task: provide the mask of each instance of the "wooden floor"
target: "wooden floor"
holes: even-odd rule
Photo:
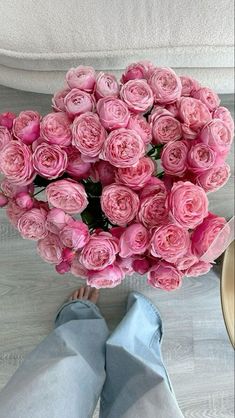
[[[227,336],[220,307],[219,268],[217,270],[199,279],[186,279],[181,290],[169,294],[148,288],[145,284],[145,279],[137,276],[133,279],[126,279],[120,287],[102,292],[100,306],[111,328],[117,324],[124,312],[127,294],[132,289],[138,290],[151,298],[161,311],[165,326],[165,336],[163,346],[164,359],[169,371],[180,406],[186,418],[234,418],[233,390],[234,386],[233,372],[234,364],[233,350]],[[53,318],[57,309],[64,300],[81,282],[70,275],[62,276],[55,274],[52,267],[40,260],[35,251],[35,244],[29,241],[23,241],[9,225],[3,209],[0,213],[0,389],[4,386],[29,351],[49,333],[53,326]],[[32,108],[47,113],[50,106],[49,96],[22,92],[0,87],[0,112],[7,110],[17,111]],[[213,195],[211,201],[212,208],[222,215],[231,216],[233,211],[232,196],[232,179],[224,190]],[[232,102],[231,96],[223,96],[223,104],[231,106]]]

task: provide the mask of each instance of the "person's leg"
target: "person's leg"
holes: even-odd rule
[[[0,418],[91,418],[105,380],[105,343],[109,334],[105,321],[95,303],[98,297],[97,291],[87,288],[83,288],[75,292],[68,302],[64,304],[58,313],[55,322],[55,329],[27,358],[0,394]]]
[[[131,293],[128,300],[128,304],[127,313],[117,328],[107,341],[106,346],[106,379],[101,398],[101,407],[100,418],[182,418],[183,416],[179,408],[170,383],[169,378],[162,360],[160,343],[162,338],[162,323],[159,312],[149,299],[138,293]]]

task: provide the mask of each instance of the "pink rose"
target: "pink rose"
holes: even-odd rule
[[[207,106],[207,107],[211,112],[215,110],[219,107],[220,101],[219,97],[218,96],[212,89],[205,87],[201,87],[192,93],[192,96],[197,99],[198,99]]]
[[[202,222],[208,213],[208,199],[204,190],[200,186],[195,185],[188,181],[183,182],[179,181],[173,185],[169,197],[169,206],[170,212],[174,220],[180,225],[185,228],[189,229],[193,229]]]
[[[142,254],[148,249],[149,245],[150,236],[148,231],[143,225],[138,223],[134,223],[125,229],[124,233],[121,236],[119,244],[120,246],[120,250],[119,255],[124,258],[131,256],[133,254]]]
[[[3,126],[0,126],[0,153],[3,150],[4,146],[10,142],[13,139],[11,134],[7,128]]]
[[[207,123],[212,119],[211,115],[206,105],[204,104],[199,100],[194,98],[188,97],[182,97],[179,102],[179,115],[183,123],[191,129],[196,132],[200,129]]]
[[[9,200],[4,194],[0,192],[0,208],[4,207],[8,204],[8,200]]]
[[[181,287],[183,274],[175,267],[171,264],[165,261],[159,261],[158,263],[151,267],[148,273],[148,284],[155,288],[158,288],[169,291],[174,290],[180,287]]]
[[[67,247],[76,250],[83,248],[85,244],[89,241],[89,236],[90,238],[89,231],[87,225],[80,221],[75,220],[71,219],[68,224],[64,226],[59,235],[62,243]]]
[[[118,240],[109,233],[107,232],[99,232],[101,233],[91,235],[89,242],[84,246],[80,254],[79,260],[84,267],[89,270],[102,270],[109,265],[113,264],[116,258],[116,254],[118,253],[119,249],[118,244]]]
[[[183,139],[185,139],[191,141],[195,140],[196,139],[198,135],[198,131],[193,130],[192,128],[185,123],[184,123],[181,125],[182,129],[182,135]]]
[[[92,172],[92,177],[94,180],[95,181],[100,181],[104,187],[105,186],[108,185],[114,182],[115,178],[115,173],[114,168],[109,162],[101,160],[98,161],[98,162],[93,165]]]
[[[151,115],[150,119],[152,128],[153,144],[163,144],[167,143],[171,141],[176,141],[182,137],[182,132],[181,123],[170,114],[163,112],[159,114],[155,112]]]
[[[234,122],[231,114],[227,108],[223,107],[218,107],[213,113],[213,118],[222,120],[227,126],[231,132],[232,136],[234,133]]]
[[[204,192],[215,192],[226,184],[231,174],[230,167],[227,163],[223,163],[223,164],[219,166],[215,166],[204,172],[199,174],[196,178],[196,183],[206,191]]]
[[[67,89],[60,90],[55,93],[52,99],[52,106],[54,110],[60,112],[60,111],[64,112],[66,111],[65,107],[64,100],[66,96],[70,91],[71,90],[67,88]]]
[[[175,102],[165,105],[165,109],[171,113],[174,118],[178,118],[179,116],[179,110],[178,106],[179,104],[179,100],[175,101]]]
[[[125,226],[133,220],[137,214],[139,206],[139,198],[137,194],[126,186],[119,185],[115,184],[112,184],[103,188],[101,199],[101,206],[103,211],[108,218],[111,222],[120,226]]]
[[[65,273],[69,272],[71,267],[69,263],[65,261],[62,261],[61,263],[55,266],[55,270],[56,268],[57,273],[61,274],[65,274]]]
[[[182,256],[177,259],[174,264],[176,265],[177,269],[183,271],[188,269],[193,265],[199,261],[197,257],[192,253],[191,246],[190,247],[186,253]]]
[[[97,288],[113,288],[119,285],[125,277],[125,275],[118,265],[114,264],[116,265],[110,265],[100,271],[89,271],[88,274],[87,284],[90,286]]]
[[[65,180],[60,180],[51,183],[47,186],[46,191],[46,196],[49,204],[57,208],[61,209],[70,214],[79,214],[85,209],[88,204],[87,196],[84,186],[70,179]]]
[[[89,174],[91,167],[91,163],[89,162],[84,162],[81,156],[81,153],[74,147],[70,146],[66,148],[66,152],[68,157],[68,161],[66,169],[66,172],[73,177],[78,180],[81,179],[86,179],[89,175]]]
[[[67,72],[66,76],[66,80],[68,84],[71,89],[75,88],[86,91],[87,92],[92,92],[94,88],[96,80],[96,76],[94,68],[87,66],[83,66],[81,65],[76,68],[72,68]]]
[[[151,253],[154,257],[161,258],[169,262],[173,263],[180,257],[184,255],[187,251],[189,247],[190,243],[190,237],[188,231],[181,227],[177,225],[173,224],[167,224],[156,229],[154,233],[151,240]]]
[[[132,266],[133,264],[133,267],[134,271],[139,274],[142,275],[146,274],[149,270],[151,266],[149,260],[143,257],[142,259],[140,258],[138,258],[134,259]]]
[[[72,249],[70,248],[65,247],[64,249],[63,247],[62,253],[62,257],[63,261],[64,261],[70,264],[71,266],[71,264],[78,253]]]
[[[70,126],[70,121],[67,115],[61,111],[57,113],[51,113],[47,115],[42,119],[41,126],[41,134],[44,139],[49,143],[58,145],[62,146],[66,146],[70,145],[72,137]]]
[[[130,117],[127,127],[128,129],[133,130],[140,136],[146,146],[147,145],[152,141],[152,134],[151,127],[150,125],[142,115],[138,114],[134,115],[135,114],[131,114]]]
[[[121,100],[114,97],[107,97],[100,99],[97,103],[97,111],[99,115],[100,120],[105,129],[111,130],[121,128],[125,128],[129,122],[130,113],[126,104]]]
[[[189,149],[189,145],[187,141],[176,141],[170,142],[164,146],[161,156],[161,162],[165,173],[170,175],[179,176],[183,176],[187,169],[187,157]]]
[[[32,183],[26,186],[19,186],[11,183],[8,179],[5,178],[1,181],[0,186],[0,187],[5,195],[10,198],[13,198],[18,194],[22,192],[24,192],[32,194],[34,193],[34,186]]]
[[[214,119],[204,126],[200,133],[199,137],[201,142],[211,147],[215,151],[223,156],[227,156],[228,153],[231,147],[232,141],[232,135],[230,130],[224,122],[220,119]]]
[[[210,263],[202,261],[199,261],[187,269],[184,273],[187,277],[197,277],[203,275],[207,273],[211,270],[212,266]]]
[[[37,249],[38,253],[43,260],[49,263],[58,265],[59,264],[63,261],[62,258],[62,248],[63,250],[62,244],[58,236],[50,232],[49,232],[47,236],[46,237],[39,240],[37,244]]]
[[[115,76],[111,74],[102,72],[100,72],[97,76],[96,81],[95,92],[95,96],[97,100],[98,100],[107,96],[110,97],[118,97],[119,93],[119,85],[117,80]]]
[[[30,148],[23,143],[16,141],[10,141],[3,149],[0,154],[0,170],[7,178],[11,182],[16,185],[24,186],[32,183],[35,177],[35,172],[33,167],[32,158],[32,154]]]
[[[152,73],[148,81],[151,88],[154,94],[155,101],[161,104],[167,104],[171,103],[180,98],[181,94],[182,87],[180,79],[172,69],[168,68],[155,68]]]
[[[153,97],[153,93],[151,89],[145,80],[130,80],[123,85],[120,92],[120,96],[122,100],[126,103],[130,111],[134,113],[145,113],[150,110],[153,105],[154,98]]]
[[[146,185],[142,191],[141,189],[140,198],[141,200],[145,198],[146,197],[154,196],[157,194],[162,193],[166,198],[167,194],[167,191],[165,185],[163,181],[156,177],[151,177],[147,184]]]
[[[84,91],[80,90],[76,88],[74,88],[65,96],[64,101],[65,107],[68,114],[72,117],[80,115],[84,113],[92,111],[94,108],[94,98],[88,93]]]
[[[121,83],[125,83],[130,80],[139,79],[148,79],[150,75],[154,68],[153,64],[149,61],[145,60],[147,61],[142,61],[135,63],[130,64],[125,70],[126,71],[122,74]]]
[[[51,208],[53,209],[50,209],[47,215],[46,224],[46,228],[51,232],[55,234],[58,234],[69,222],[69,221],[73,219],[61,209],[55,208]]]
[[[14,113],[10,112],[5,112],[1,114],[0,115],[0,126],[6,127],[7,129],[11,130],[13,125],[13,122],[16,117],[16,115]]]
[[[18,222],[20,218],[26,211],[26,209],[23,209],[19,207],[16,203],[15,199],[10,199],[6,208],[6,212],[9,220],[12,225],[16,228],[17,228]]]
[[[145,154],[145,146],[140,136],[134,131],[128,130],[130,129],[120,128],[113,131],[109,134],[104,144],[103,149],[100,154],[100,158],[109,162],[116,167],[130,167],[138,162],[141,157]]]
[[[43,208],[37,209],[38,208],[34,208],[30,210],[29,210],[22,215],[19,220],[17,226],[19,231],[21,235],[24,239],[37,240],[44,238],[47,236],[48,232],[46,228],[46,224],[47,210],[46,212]]]
[[[117,168],[115,178],[117,183],[123,184],[129,187],[134,190],[139,190],[143,188],[147,184],[154,172],[156,168],[154,161],[148,157],[142,157],[137,164],[131,167]]]
[[[122,271],[125,275],[132,276],[134,272],[132,264],[133,264],[133,257],[122,258],[118,255],[116,259],[115,265],[118,265]]]
[[[142,223],[145,227],[150,228],[158,226],[167,222],[169,209],[168,208],[166,194],[161,192],[141,198],[139,211],[137,217],[138,221]]]
[[[16,202],[17,205],[22,208],[28,210],[32,209],[34,205],[34,200],[29,193],[25,192],[21,192],[17,194],[16,194],[15,198]]]
[[[89,112],[75,118],[72,129],[72,133],[73,137],[72,142],[75,147],[83,154],[92,157],[96,157],[100,152],[106,138],[106,132],[101,124],[97,115]]]
[[[197,173],[201,173],[209,169],[214,166],[216,159],[216,155],[215,151],[208,146],[208,145],[200,143],[195,143],[190,149],[188,153],[188,162],[189,168],[192,172]]]
[[[71,266],[71,273],[76,277],[83,278],[81,279],[86,279],[88,274],[88,272],[86,268],[80,263],[79,259],[80,255],[77,253],[76,253],[72,261]]]
[[[180,76],[180,78],[182,86],[182,91],[181,95],[184,96],[191,96],[193,92],[199,89],[200,88],[200,84],[194,79],[190,77],[186,76]]]
[[[66,168],[68,160],[66,151],[59,146],[54,144],[42,143],[36,148],[33,154],[33,164],[34,168],[39,175],[46,178],[50,179],[54,179],[61,176],[64,172]]]
[[[38,112],[30,111],[24,111],[19,114],[19,116],[14,119],[13,126],[13,133],[16,138],[21,141],[27,145],[31,145],[40,135],[40,118],[41,118]]]

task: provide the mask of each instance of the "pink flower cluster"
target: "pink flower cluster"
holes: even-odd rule
[[[227,224],[225,219],[209,212],[207,193],[216,191],[226,183],[230,174],[230,168],[226,161],[233,140],[234,126],[230,112],[220,105],[220,99],[215,92],[189,77],[179,76],[170,68],[160,68],[147,61],[128,65],[119,82],[113,74],[101,72],[97,74],[92,67],[82,66],[70,69],[66,75],[66,87],[55,93],[52,99],[53,111],[43,117],[36,111],[24,111],[17,115],[9,112],[0,115],[0,172],[5,176],[0,184],[0,207],[6,206],[6,211],[11,224],[16,227],[23,238],[36,241],[38,253],[45,261],[54,265],[58,273],[70,272],[75,276],[85,278],[88,284],[95,287],[114,287],[121,283],[126,276],[134,273],[147,274],[148,282],[153,287],[168,290],[177,289],[181,284],[184,276],[198,276],[209,271],[212,265],[201,260],[219,233]],[[102,228],[90,224],[83,215],[88,212],[92,199],[98,199],[106,227]],[[38,200],[34,194],[38,179],[46,181],[44,200]],[[88,184],[101,184],[101,194],[95,197],[87,188]],[[159,174],[159,165],[164,171]]]

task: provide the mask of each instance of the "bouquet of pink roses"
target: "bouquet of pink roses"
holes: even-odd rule
[[[230,167],[225,161],[232,143],[234,128],[233,120],[228,110],[220,105],[219,97],[215,92],[189,77],[179,77],[172,69],[155,67],[148,61],[128,65],[119,82],[113,75],[101,72],[97,74],[93,68],[82,66],[70,69],[66,76],[66,86],[63,90],[56,92],[52,100],[53,111],[43,117],[33,110],[23,111],[17,116],[11,113],[0,114],[0,171],[5,175],[0,184],[0,206],[5,207],[9,220],[16,227],[23,238],[36,241],[38,253],[46,262],[54,264],[57,272],[62,274],[70,271],[73,275],[87,279],[89,285],[97,287],[114,287],[121,283],[125,276],[134,273],[147,274],[149,284],[154,287],[169,290],[179,287],[184,276],[197,276],[208,272],[213,264],[202,259],[220,232],[224,231],[221,240],[225,243],[230,231],[225,219],[209,212],[207,193],[216,191],[226,183],[230,174]],[[35,198],[42,191],[43,201]]]

